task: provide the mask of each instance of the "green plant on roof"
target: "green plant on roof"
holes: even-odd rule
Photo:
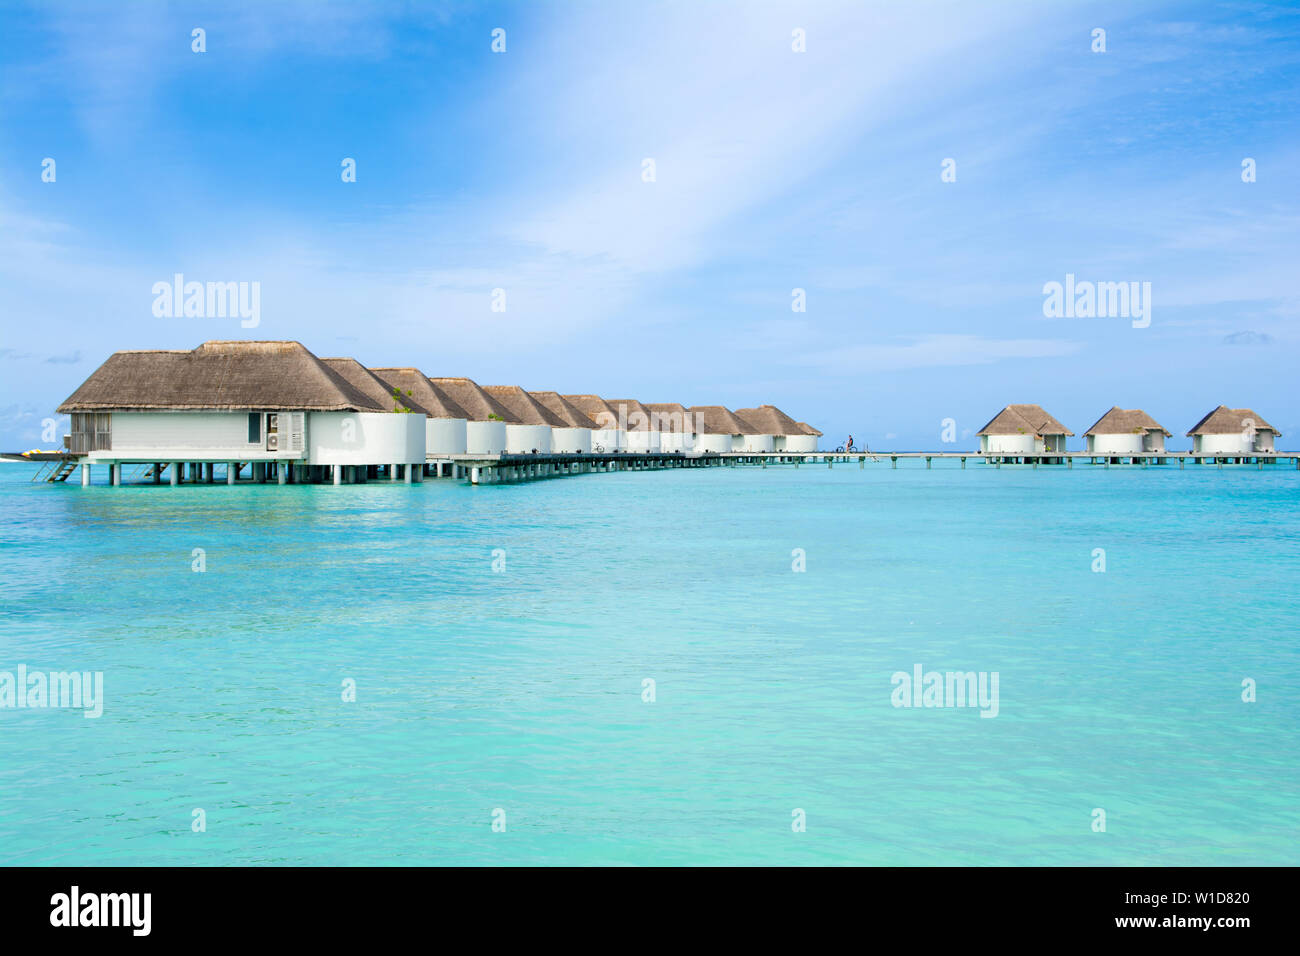
[[[490,413],[488,416],[488,420],[493,421],[503,421],[502,417],[494,413]]]
[[[398,387],[393,387],[393,396],[395,400],[395,405],[393,411],[397,413],[411,413],[411,409],[402,404],[402,392]],[[409,389],[406,393],[408,397],[412,394]]]

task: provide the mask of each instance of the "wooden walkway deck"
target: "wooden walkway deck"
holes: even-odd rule
[[[1091,467],[1163,467],[1253,465],[1258,469],[1289,465],[1300,471],[1300,451],[1283,451],[1245,455],[1199,454],[1185,451],[1104,456],[1082,452],[1059,452],[1030,456],[958,451],[815,452],[778,452],[761,453],[743,452],[691,454],[661,453],[475,454],[429,455],[424,468],[376,466],[333,469],[333,483],[340,484],[346,471],[348,484],[370,480],[401,480],[418,483],[425,477],[467,480],[471,485],[512,483],[586,474],[691,468],[784,466],[797,468],[808,465],[859,465],[887,463],[896,470],[900,461],[921,463],[930,469],[934,460],[958,461],[963,470],[969,461],[999,469],[1004,465],[1074,467],[1076,462]],[[225,468],[226,484],[330,482],[330,467],[293,464],[289,468],[250,467],[247,480],[242,469]],[[64,481],[80,464],[83,484],[88,484],[88,469],[78,454],[48,453],[2,453],[0,459],[41,463],[42,469],[34,480]],[[171,470],[168,483],[215,483],[217,463],[187,463]],[[162,470],[151,466],[144,477],[148,483],[159,484]],[[122,483],[122,464],[110,470],[111,484]],[[188,464],[190,477],[183,477]]]
[[[866,452],[781,452],[764,453],[736,452],[698,455],[651,453],[523,455],[459,455],[430,457],[432,476],[467,478],[471,484],[493,484],[571,475],[616,471],[682,468],[748,466],[798,466],[810,464],[859,464],[888,462],[895,469],[900,461],[923,461],[928,469],[935,459],[959,461],[963,469],[969,460],[999,468],[1003,465],[1062,466],[1071,470],[1076,461],[1100,468],[1123,465],[1133,467],[1202,465],[1253,464],[1262,469],[1266,465],[1290,464],[1300,470],[1300,452],[1257,453],[1246,457],[1172,452],[1103,456],[1080,451],[1026,456],[1011,456],[998,453],[915,451]]]

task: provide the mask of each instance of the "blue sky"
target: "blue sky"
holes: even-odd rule
[[[211,338],[295,338],[321,356],[352,355],[371,365],[415,364],[431,375],[468,375],[483,383],[738,407],[770,402],[822,428],[833,445],[849,432],[879,448],[940,448],[941,421],[955,419],[961,447],[1005,403],[1038,402],[1080,434],[1111,405],[1145,408],[1179,437],[1213,405],[1250,406],[1283,431],[1282,448],[1300,441],[1295,376],[1300,308],[1300,11],[1294,5],[1183,3],[429,3],[0,4],[0,447],[38,446],[41,421],[115,349],[188,348]],[[1125,318],[1044,318],[1042,285],[1066,277],[1152,283],[1152,325],[1138,330]],[[155,318],[152,285],[180,271],[190,280],[260,282],[261,326],[244,330],[235,318]],[[342,158],[357,160],[357,182],[341,182]],[[491,52],[491,31],[506,29],[506,53]],[[206,30],[206,53],[191,52],[193,28]],[[506,312],[491,311],[492,289],[506,289]],[[791,311],[793,288],[806,289],[807,311]],[[940,181],[943,159],[956,160],[956,182]],[[1257,161],[1257,182],[1241,181],[1245,157]],[[41,182],[44,158],[56,160],[56,182]],[[1094,28],[1106,30],[1106,53],[1092,52]],[[793,29],[806,31],[806,53],[791,50]],[[643,159],[655,159],[656,181],[642,181]]]

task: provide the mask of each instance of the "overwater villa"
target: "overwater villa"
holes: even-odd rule
[[[67,451],[82,458],[82,483],[88,483],[91,465],[108,464],[112,483],[121,483],[123,465],[148,465],[148,475],[157,483],[168,469],[173,484],[188,467],[191,479],[213,481],[215,465],[223,465],[229,483],[239,480],[246,466],[255,480],[325,480],[320,472],[329,468],[338,482],[342,468],[375,467],[405,468],[408,476],[427,459],[422,414],[393,414],[394,401],[385,388],[348,368],[343,375],[295,341],[209,341],[190,351],[121,351],[111,356],[58,409],[72,417]]]
[[[552,450],[561,453],[590,453],[592,449],[592,437],[596,425],[588,416],[558,393],[554,391],[529,391],[531,398],[545,407],[564,423],[561,426],[552,426]]]
[[[980,440],[980,452],[1018,456],[1029,456],[1065,452],[1065,439],[1075,434],[1037,404],[1013,404],[1005,407],[977,433]]]
[[[1251,409],[1247,408],[1230,408],[1220,405],[1203,417],[1187,434],[1193,441],[1192,453],[1197,454],[1236,456],[1247,456],[1257,453],[1271,453],[1275,451],[1275,439],[1282,434]]]
[[[1108,456],[1119,456],[1165,452],[1165,439],[1173,435],[1141,409],[1122,409],[1116,406],[1107,411],[1099,420],[1084,433],[1087,453]]]
[[[796,422],[803,432],[803,436],[787,436],[786,450],[794,452],[816,452],[818,443],[817,439],[824,436],[822,432],[805,422]]]
[[[616,412],[621,426],[625,429],[626,437],[625,450],[631,453],[659,453],[661,449],[659,431],[651,429],[651,416],[649,410],[636,399],[605,399],[606,404]]]
[[[391,393],[395,393],[398,400],[409,404],[413,401],[425,412],[426,453],[431,457],[466,453],[468,446],[468,413],[445,392],[428,379],[420,370],[410,367],[385,367],[368,370],[385,384]]]
[[[627,438],[626,423],[620,423],[618,411],[603,399],[594,394],[565,394],[561,396],[589,418],[596,426],[592,434],[592,451],[611,452],[623,451],[627,449]]]
[[[467,453],[488,455],[505,453],[507,449],[507,422],[515,422],[513,414],[493,398],[471,379],[462,377],[429,378],[431,383],[465,411],[467,418]]]
[[[485,386],[484,391],[509,411],[511,418],[507,419],[507,452],[517,454],[549,454],[553,451],[552,432],[555,427],[565,428],[565,421],[535,399],[523,388],[516,386]]]
[[[809,436],[802,426],[776,407],[771,405],[763,405],[756,408],[737,409],[735,415],[771,438],[771,451],[816,451],[816,442],[814,437],[809,448],[806,440]]]
[[[776,434],[763,425],[757,424],[736,410],[733,415],[746,428],[739,437],[733,437],[733,451],[755,453],[770,453],[774,451]]]
[[[688,410],[680,403],[645,403],[644,407],[649,414],[651,429],[659,433],[660,449],[664,453],[687,452],[694,450],[693,436],[694,434],[693,421]]]
[[[692,421],[703,430],[695,434],[695,451],[700,452],[729,452],[740,449],[748,435],[757,433],[755,428],[737,417],[734,413],[722,406],[692,406],[689,410]]]

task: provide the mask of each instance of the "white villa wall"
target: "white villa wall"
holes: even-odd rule
[[[776,436],[768,435],[747,435],[740,436],[733,441],[733,450],[747,452],[772,452],[775,447],[774,440]]]
[[[660,432],[660,452],[667,453],[685,452],[691,450],[690,436],[680,432]]]
[[[468,422],[463,419],[428,418],[425,420],[426,454],[432,456],[458,454],[466,454],[468,446]]]
[[[1231,455],[1250,455],[1260,451],[1272,451],[1274,447],[1273,442],[1273,432],[1266,430],[1262,430],[1255,433],[1253,437],[1245,433],[1198,435],[1193,436],[1193,453]]]
[[[592,445],[592,430],[587,428],[573,427],[565,428],[552,428],[551,439],[552,451],[558,453],[590,453]]]
[[[1024,434],[1012,435],[987,435],[981,436],[981,452],[1014,455],[1032,455],[1042,450],[1042,445],[1034,435]]]
[[[715,452],[719,453],[733,451],[732,435],[700,433],[694,436],[694,451],[698,453]]]
[[[279,452],[266,451],[265,420],[259,442],[248,443],[247,410],[234,411],[111,412],[111,450],[91,452],[87,461],[217,461],[237,460],[242,461],[301,460],[305,452],[287,449],[282,445]]]
[[[661,433],[657,431],[644,431],[634,430],[626,432],[627,440],[626,448],[629,453],[659,453],[661,449]]]
[[[793,452],[812,452],[817,451],[817,436],[813,435],[788,435],[786,436],[781,436],[784,440],[784,448],[779,450],[785,450]]]
[[[591,439],[593,452],[597,450],[597,446],[600,446],[600,450],[605,453],[621,451],[625,447],[621,443],[626,433],[616,429],[597,429],[592,431]]]
[[[1042,436],[1016,434],[1014,435],[995,435],[981,436],[980,452],[1013,455],[1036,455],[1046,453],[1066,451],[1066,436],[1062,434]]]
[[[540,454],[551,453],[551,427],[545,425],[506,424],[506,449],[509,454],[529,454],[535,450]]]
[[[1122,455],[1139,454],[1143,452],[1142,434],[1104,434],[1087,436],[1086,443],[1086,450],[1090,453],[1095,453],[1101,455]]]
[[[468,421],[467,426],[467,453],[491,455],[505,453],[507,445],[506,423],[499,421]]]
[[[417,414],[384,412],[313,412],[308,415],[309,463],[319,465],[371,465],[424,463],[426,456],[425,417]]]

